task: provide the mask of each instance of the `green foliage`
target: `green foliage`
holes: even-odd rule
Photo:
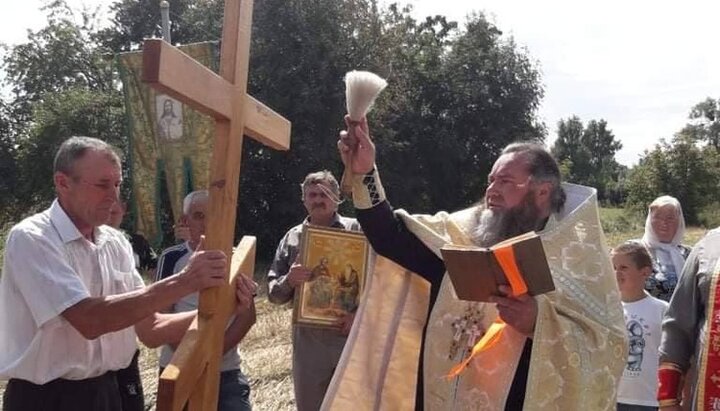
[[[619,208],[608,208],[602,207],[600,210],[600,218],[603,229],[606,234],[634,232],[644,230],[645,218],[644,213],[635,211],[631,209]]]
[[[12,47],[2,65],[6,75],[4,81],[14,95],[13,106],[13,115],[18,122],[26,122],[30,120],[33,104],[43,99],[46,94],[61,92],[72,89],[84,89],[104,93],[110,93],[114,90],[113,73],[110,65],[105,62],[103,54],[99,52],[97,45],[92,39],[97,15],[84,11],[78,14],[67,7],[63,1],[59,0],[47,6],[48,18],[47,26],[35,32],[30,31],[26,42]]]
[[[392,5],[381,9],[374,0],[262,0],[255,3],[248,91],[293,122],[292,149],[288,152],[275,152],[247,139],[244,146],[236,233],[254,233],[260,240],[260,256],[267,258],[284,231],[301,220],[305,213],[300,200],[299,184],[307,173],[325,168],[342,173],[335,143],[345,115],[343,74],[356,68],[374,71],[387,79],[390,85],[368,117],[379,152],[378,164],[393,204],[417,211],[456,209],[477,200],[486,184],[486,176],[499,151],[508,143],[522,139],[544,139],[545,127],[536,120],[536,113],[543,91],[536,63],[481,14],[469,16],[465,29],[439,15],[418,21],[411,17],[409,8]],[[59,1],[50,6],[48,26],[29,35],[28,42],[12,48],[4,67],[15,97],[12,103],[23,107],[22,113],[11,113],[10,118],[24,117],[12,130],[13,141],[7,144],[0,140],[0,156],[7,152],[15,159],[22,178],[18,195],[22,211],[52,199],[50,172],[51,157],[60,142],[72,134],[99,136],[123,148],[127,134],[122,122],[122,105],[113,68],[106,59],[109,53],[138,49],[143,38],[159,35],[159,8],[157,0],[119,0],[111,6],[114,14],[111,27],[96,31],[91,13],[82,14],[80,20]],[[219,39],[221,30],[222,0],[171,0],[172,39],[176,44]],[[344,204],[343,211],[352,212],[350,204]]]
[[[10,104],[3,103],[0,110],[0,170],[13,187],[1,182],[0,214],[9,219],[16,219],[46,205],[54,196],[52,185],[52,165],[54,153],[61,142],[72,135],[89,135],[104,139],[121,148],[125,145],[121,101],[112,66],[93,39],[96,18],[95,14],[85,11],[77,13],[70,9],[60,0],[47,5],[48,25],[35,32],[29,32],[27,42],[11,47],[2,65],[6,75],[4,82],[12,91],[14,98]]]
[[[628,168],[622,165],[618,165],[618,172],[615,180],[612,176],[605,181],[604,202],[611,205],[623,205],[626,201],[627,191],[626,187],[627,183]]]
[[[639,209],[646,209],[649,203],[661,195],[670,195],[676,197],[682,205],[685,217],[688,223],[698,223],[700,210],[716,199],[718,192],[718,178],[720,174],[718,155],[714,148],[709,146],[699,147],[692,138],[678,134],[670,143],[664,140],[659,143],[654,150],[649,152],[629,174],[627,184],[628,196],[627,201],[629,206]]]
[[[720,227],[720,202],[715,201],[711,203],[702,207],[698,214],[698,220],[699,224],[705,227],[711,228]]]
[[[4,249],[6,241],[6,238],[10,228],[8,224],[3,224],[3,226],[0,226],[0,278],[2,275],[2,271],[4,256]]]
[[[597,188],[599,201],[617,205],[624,202],[624,189],[620,178],[626,169],[615,161],[615,155],[622,145],[608,128],[605,120],[590,120],[585,127],[579,117],[573,116],[566,120],[560,120],[558,124],[558,136],[552,148],[553,153],[560,163],[563,176],[565,180]]]
[[[12,134],[12,121],[9,108],[4,102],[0,102],[0,174],[2,177],[0,180],[0,192],[6,195],[0,195],[0,227],[4,221],[8,210],[14,205],[15,201],[14,196],[10,195],[17,183],[19,175],[18,164],[16,157],[16,151],[15,142]]]
[[[720,190],[720,100],[707,99],[693,106],[689,114],[689,123],[673,137],[671,141],[662,140],[653,150],[648,152],[640,162],[629,174],[627,182],[628,206],[643,210],[655,198],[664,194],[675,196],[681,202],[687,222],[701,224],[706,227],[714,227],[720,225],[720,220],[717,209]]]
[[[709,98],[695,105],[690,112],[689,118],[691,121],[680,133],[697,141],[704,142],[714,147],[716,151],[720,151],[720,99],[716,100]]]
[[[566,120],[560,120],[558,123],[557,138],[551,150],[556,159],[561,165],[561,171],[565,180],[580,183],[581,176],[577,175],[584,168],[588,162],[589,153],[583,147],[582,142],[584,125],[578,116],[573,116]]]
[[[440,209],[454,209],[478,200],[486,184],[487,173],[502,147],[515,140],[544,139],[544,129],[534,121],[534,114],[543,92],[534,62],[518,50],[511,39],[503,39],[501,32],[481,15],[470,16],[465,31],[458,30],[456,25],[439,16],[417,23],[403,10],[391,6],[384,18],[389,44],[386,48],[389,68],[380,72],[388,77],[390,86],[377,110],[370,116],[379,153],[378,163],[394,204],[411,210],[428,212]]]
[[[45,95],[43,100],[34,104],[33,123],[27,130],[27,135],[20,140],[17,156],[22,178],[17,185],[17,194],[21,203],[39,206],[48,203],[55,196],[52,184],[52,171],[54,155],[61,143],[72,135],[87,135],[99,138],[123,150],[125,146],[124,133],[124,114],[121,97],[118,92],[106,93],[78,88]]]
[[[107,51],[114,52],[130,51],[141,49],[143,39],[152,37],[161,38],[163,33],[160,24],[160,1],[154,0],[118,0],[109,7],[113,15],[111,26],[97,32],[94,37]],[[170,10],[170,30],[173,43],[178,44],[186,44],[194,42],[218,40],[221,36],[223,13],[223,2],[215,0],[169,0]],[[263,2],[256,2],[256,8]]]

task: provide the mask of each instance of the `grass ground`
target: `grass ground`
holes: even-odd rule
[[[243,362],[243,370],[250,380],[253,408],[259,411],[289,411],[294,409],[294,401],[291,370],[291,308],[287,306],[277,306],[270,303],[262,296],[256,300],[258,317],[255,325],[240,345],[240,349]],[[601,209],[601,218],[606,234],[608,245],[612,247],[628,239],[641,237],[644,227],[644,220],[619,209]],[[143,348],[140,364],[146,398],[147,410],[153,410],[157,383],[157,356],[154,350]],[[685,244],[692,245],[708,231],[703,228],[691,227],[686,231]],[[4,383],[0,381],[0,394],[3,390]],[[0,408],[3,401],[0,397]]]
[[[291,323],[292,309],[286,306],[277,306],[268,302],[265,296],[257,299],[257,322],[239,346],[242,359],[242,369],[249,379],[251,387],[251,401],[255,410],[289,411],[294,410],[294,400],[290,360],[291,352]],[[157,355],[155,350],[142,347],[140,365],[145,393],[146,410],[154,410],[155,396],[157,385]]]

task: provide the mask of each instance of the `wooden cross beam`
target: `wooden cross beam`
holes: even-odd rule
[[[275,149],[288,150],[290,142],[290,122],[247,94],[248,69],[253,0],[226,0],[225,4],[221,50],[220,75],[216,74],[163,40],[153,39],[145,41],[143,51],[143,80],[152,87],[214,118],[216,122],[216,135],[211,165],[209,210],[205,245],[209,249],[220,249],[231,255],[234,235],[243,134]],[[223,334],[235,303],[233,281],[238,272],[252,274],[254,264],[255,238],[245,236],[233,254],[228,285],[200,292],[198,315],[186,334],[169,365],[162,373],[158,389],[158,411],[181,410],[189,400],[189,410],[216,411],[217,405],[220,360],[222,355]]]

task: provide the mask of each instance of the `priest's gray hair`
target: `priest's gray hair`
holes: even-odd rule
[[[108,159],[117,165],[121,167],[121,159],[119,154],[115,148],[109,144],[97,138],[80,136],[75,136],[69,138],[62,143],[57,152],[54,159],[54,172],[60,172],[69,176],[73,175],[75,162],[82,158],[89,151],[97,151],[105,154]]]
[[[509,145],[504,148],[501,154],[518,154],[523,155],[527,159],[528,171],[531,176],[533,182],[547,182],[551,184],[550,204],[551,208],[554,212],[559,212],[564,206],[566,199],[566,194],[561,185],[561,176],[558,164],[554,157],[543,145],[533,142],[517,142]]]
[[[209,197],[209,193],[208,190],[196,190],[186,195],[183,201],[183,214],[188,215],[192,206],[194,202],[203,201],[208,201]]]
[[[317,172],[309,173],[306,177],[301,185],[301,189],[303,198],[308,187],[312,185],[322,184],[330,189],[336,197],[340,194],[338,181],[329,170],[322,170]]]

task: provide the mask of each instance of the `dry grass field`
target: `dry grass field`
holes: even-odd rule
[[[295,409],[291,368],[291,325],[292,309],[288,306],[279,306],[269,303],[265,296],[258,300],[257,322],[243,341],[240,346],[241,355],[243,360],[243,369],[250,381],[253,409],[258,410],[268,410],[289,411]]]
[[[258,411],[288,411],[294,409],[294,404],[291,369],[291,308],[287,306],[277,306],[268,302],[266,296],[260,296],[256,299],[258,316],[257,322],[240,346],[243,368],[251,383],[253,408]],[[603,209],[601,214],[606,233],[608,245],[612,247],[625,240],[641,237],[644,222],[640,222],[638,218],[629,218],[619,211]],[[149,411],[154,409],[157,374],[157,358],[154,350],[142,349],[141,369],[146,397],[146,407]],[[687,230],[684,243],[692,245],[706,233],[707,229],[692,227]],[[260,278],[265,273],[258,270],[256,278]],[[0,394],[3,390],[4,383],[0,382]],[[0,397],[0,408],[3,401]]]
[[[277,306],[268,302],[264,296],[257,299],[257,322],[240,345],[241,356],[243,361],[242,368],[250,382],[253,408],[258,411],[267,410],[287,411],[294,410],[294,401],[290,361],[291,351],[291,322],[292,310],[287,306]],[[157,382],[157,356],[155,350],[143,348],[140,364],[146,401],[146,409],[154,411],[155,397]]]

